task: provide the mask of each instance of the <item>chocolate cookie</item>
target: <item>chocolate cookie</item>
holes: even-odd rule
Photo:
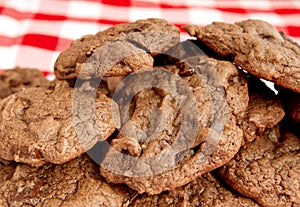
[[[12,177],[16,167],[16,163],[11,162],[3,160],[0,157],[0,186],[3,186],[4,183]],[[8,207],[8,205],[5,198],[3,196],[1,192],[0,194],[0,206],[3,207]]]
[[[48,164],[38,168],[31,167],[25,164],[19,164],[15,169],[10,179],[6,180],[0,187],[0,203],[1,201],[1,194],[4,199],[4,205],[17,207],[25,206],[48,207],[58,206],[65,207],[71,207],[75,206],[82,207],[90,206],[113,207],[120,207],[129,200],[132,193],[129,189],[121,186],[108,184],[100,175],[98,166],[86,155],[80,157],[61,165]]]
[[[35,88],[27,88],[0,101],[0,157],[6,160],[13,160],[30,164],[36,166],[42,165],[48,162],[59,164],[66,162],[82,154],[92,147],[98,141],[102,141],[109,137],[120,124],[118,107],[113,100],[100,93],[96,95],[88,91],[75,92],[73,88],[61,85],[57,85],[55,89]],[[92,107],[87,109],[87,105]]]
[[[273,82],[280,86],[284,87],[296,92],[300,93],[300,62],[299,58],[300,54],[300,47],[282,32],[278,32],[276,28],[269,23],[259,20],[244,20],[246,21],[237,22],[233,24],[219,22],[215,22],[202,28],[198,26],[194,25],[185,26],[184,28],[191,36],[195,36],[205,45],[212,50],[218,55],[226,59],[230,59],[238,66],[256,76]]]
[[[25,68],[21,68],[17,67],[9,70],[5,70],[0,76],[0,99],[2,99],[25,88],[30,87],[47,87],[50,85],[50,81],[44,78],[44,77],[41,71],[37,69]]]
[[[194,180],[188,184],[182,187],[169,191],[162,192],[161,194],[155,195],[148,195],[144,194],[137,197],[128,207],[138,207],[142,206],[144,207],[148,206],[155,207],[176,207],[180,206],[199,207],[197,206],[206,207],[226,207],[230,206],[239,207],[260,207],[255,202],[236,193],[229,189],[225,186],[211,173],[207,173]]]
[[[300,206],[300,139],[290,132],[285,131],[280,134],[276,128],[267,132],[257,140],[243,147],[233,160],[219,169],[219,173],[231,187],[243,195],[251,198],[257,201],[260,205],[269,207],[296,206]]]
[[[250,142],[259,137],[263,134],[266,129],[270,129],[276,126],[284,117],[285,113],[279,97],[259,79],[248,75],[249,100],[249,104],[243,121],[242,120],[241,128],[243,129],[245,141]]]
[[[17,164],[12,162],[6,161],[0,158],[0,184],[4,183],[6,180],[10,179],[15,169],[16,165]]]
[[[226,61],[218,61],[200,56],[186,60],[187,67],[192,69],[190,75],[180,77],[171,71],[176,71],[176,67],[172,66],[137,74],[121,84],[123,88],[117,90],[115,100],[120,105],[122,121],[122,126],[118,135],[110,141],[112,145],[101,164],[100,172],[109,182],[126,184],[140,193],[158,194],[165,190],[171,190],[191,182],[202,174],[210,171],[228,162],[239,150],[243,137],[241,129],[237,126],[237,122],[241,120],[248,104],[248,92],[247,83],[243,76],[234,65]]]
[[[67,50],[62,52],[57,59],[54,68],[55,74],[58,79],[73,79],[79,76],[83,79],[88,79],[92,77],[117,76],[126,75],[132,72],[147,70],[151,69],[153,65],[153,59],[150,54],[161,53],[179,41],[179,29],[173,25],[162,19],[146,19],[144,20],[139,20],[135,22],[127,24],[120,24],[109,28],[94,35],[87,35],[77,40],[73,41],[71,45]]]
[[[285,109],[287,113],[291,119],[298,123],[300,123],[300,95],[291,91],[285,89],[281,89],[279,92],[279,96],[281,97],[281,100],[285,107]]]

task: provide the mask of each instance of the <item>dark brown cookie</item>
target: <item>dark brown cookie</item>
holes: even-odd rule
[[[9,70],[5,70],[0,76],[0,99],[2,99],[25,88],[30,87],[47,87],[50,85],[50,81],[44,78],[44,77],[41,71],[37,69],[25,68],[21,68],[17,67]]]
[[[16,163],[11,162],[3,160],[0,157],[0,186],[3,186],[6,181],[10,179],[13,175],[15,171],[16,165]],[[3,207],[8,207],[8,205],[5,198],[3,196],[1,192],[0,193],[0,206]]]
[[[169,191],[162,192],[161,194],[155,195],[148,195],[144,194],[137,197],[128,207],[141,207],[139,206],[148,207],[176,207],[180,206],[199,207],[197,206],[206,207],[226,207],[230,206],[239,207],[258,207],[260,206],[250,199],[237,194],[225,186],[217,179],[216,179],[212,173],[207,173],[194,180],[188,184],[182,187]]]
[[[242,120],[241,128],[243,129],[245,141],[250,142],[259,137],[263,134],[266,129],[270,129],[276,126],[284,117],[285,113],[279,97],[259,79],[254,77],[248,76],[249,99],[249,103],[243,122]]]
[[[253,142],[248,144],[242,148],[235,158],[225,165],[220,168],[219,173],[231,187],[242,194],[255,200],[262,206],[273,207],[300,206],[300,139],[290,132],[282,132],[281,136],[276,127],[266,133],[258,139]]]
[[[73,79],[79,76],[83,79],[88,79],[91,77],[115,76],[126,75],[132,72],[147,70],[153,67],[153,59],[149,53],[159,53],[163,52],[173,45],[179,42],[179,29],[166,21],[161,19],[147,19],[143,20],[139,20],[135,22],[127,24],[120,24],[109,28],[94,35],[87,35],[79,39],[74,41],[68,49],[60,54],[54,66],[55,74],[58,79]]]
[[[87,91],[77,92],[72,88],[67,87],[62,84],[53,89],[37,88],[27,88],[0,101],[0,157],[6,160],[14,160],[18,162],[22,162],[37,166],[49,162],[58,164],[66,162],[76,157],[90,149],[97,141],[102,141],[109,137],[120,124],[118,107],[113,100],[100,93],[96,97]]]
[[[7,180],[11,178],[16,166],[16,163],[11,162],[7,161],[4,160],[0,158],[0,185],[1,185]]]
[[[58,206],[63,207],[71,207],[75,206],[82,207],[90,206],[97,207],[122,207],[122,204],[127,202],[132,194],[130,190],[124,187],[115,185],[110,185],[101,177],[100,177],[98,165],[93,162],[86,154],[80,157],[61,165],[48,164],[38,168],[31,167],[25,164],[19,164],[15,169],[10,179],[6,180],[0,187],[0,205],[1,203],[1,195],[5,203],[0,206],[10,206],[19,207],[23,206],[50,207]]]
[[[285,89],[281,89],[279,92],[279,96],[281,97],[281,100],[284,105],[286,111],[290,118],[294,121],[298,123],[300,123],[300,95],[291,91]]]
[[[125,90],[116,96],[121,97],[119,103],[121,111],[122,125],[120,132],[112,141],[112,145],[101,164],[100,172],[109,182],[118,183],[124,183],[141,193],[157,194],[165,190],[175,189],[188,183],[201,175],[214,169],[228,162],[239,150],[243,137],[241,129],[237,125],[237,121],[241,120],[248,104],[248,92],[247,83],[243,76],[231,62],[208,59],[202,56],[187,60],[187,64],[195,71],[191,75],[182,77],[178,76],[175,68],[171,66],[161,69],[155,69],[150,72],[137,74],[124,83]],[[129,111],[123,116],[122,111]]]
[[[260,20],[244,20],[246,21],[237,22],[233,24],[219,22],[215,22],[202,28],[195,25],[191,25],[184,27],[189,34],[196,37],[204,44],[216,53],[224,58],[233,60],[235,64],[239,66],[243,69],[256,76],[273,82],[280,86],[284,87],[296,92],[300,93],[300,62],[299,58],[300,54],[300,47],[283,33],[278,31],[275,27],[268,23]]]

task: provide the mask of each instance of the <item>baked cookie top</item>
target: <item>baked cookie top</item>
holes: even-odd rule
[[[132,193],[129,189],[118,185],[109,184],[100,176],[98,166],[85,154],[62,165],[47,164],[41,167],[31,167],[25,164],[18,164],[15,168],[9,179],[3,182],[0,187],[0,204],[1,202],[1,195],[3,199],[3,206],[12,206],[19,207],[24,206],[51,207],[55,206],[68,207],[78,206],[79,207],[93,206],[114,207],[120,207],[129,200]]]
[[[296,92],[300,93],[300,47],[283,33],[278,31],[274,26],[261,20],[250,20],[233,23],[215,22],[204,27],[193,25],[185,26],[184,29],[192,36],[196,37],[205,45],[224,59],[231,60],[238,66],[256,76],[273,82],[278,85],[289,89]]]
[[[211,173],[207,173],[194,180],[188,184],[179,188],[172,190],[163,192],[157,195],[150,195],[144,194],[140,195],[133,200],[129,207],[138,207],[142,206],[161,207],[165,206],[166,207],[191,206],[212,207],[210,206],[219,207],[226,207],[230,206],[239,207],[260,207],[254,201],[248,198],[242,196],[227,187]]]
[[[5,70],[0,76],[0,99],[2,99],[25,88],[30,87],[47,87],[50,85],[50,81],[47,80],[43,75],[41,71],[37,69],[16,67],[16,68],[11,69],[9,70]]]
[[[259,79],[252,76],[247,75],[249,94],[249,104],[243,120],[241,124],[241,128],[243,129],[245,141],[250,142],[259,137],[266,131],[264,130],[270,129],[274,127],[284,118],[285,114],[280,98],[270,88],[266,86],[266,84]]]
[[[237,126],[237,122],[241,120],[248,104],[248,92],[247,83],[244,77],[233,64],[227,61],[220,61],[201,56],[197,56],[185,61],[190,69],[190,74],[185,76],[179,76],[181,70],[187,70],[178,63],[179,69],[174,66],[166,66],[161,69],[155,69],[150,72],[140,73],[121,85],[127,86],[115,97],[120,97],[121,104],[120,109],[128,112],[125,116],[121,114],[122,119],[120,132],[111,141],[111,147],[102,162],[100,172],[109,182],[118,183],[124,183],[140,193],[146,192],[150,194],[157,194],[165,190],[170,190],[185,185],[198,177],[202,174],[210,171],[228,162],[237,152],[241,145],[243,137],[241,129]]]
[[[179,29],[165,20],[152,18],[152,19],[139,20],[135,22],[126,24],[120,24],[109,28],[94,35],[86,35],[79,39],[73,41],[70,47],[61,53],[57,59],[54,68],[55,74],[58,79],[73,79],[78,77],[82,79],[89,79],[92,77],[117,76],[126,75],[133,72],[147,70],[151,69],[153,65],[153,59],[151,55],[158,53],[162,53],[170,47],[178,42],[179,42]]]
[[[234,189],[243,195],[251,198],[261,205],[270,207],[275,206],[300,206],[300,176],[300,139],[290,132],[286,131],[279,133],[277,128],[273,128],[258,139],[251,143],[249,143],[241,149],[239,153],[228,163],[219,169],[219,173],[226,182]]]
[[[96,95],[85,91],[75,93],[73,88],[57,84],[57,87],[51,89],[41,88],[28,88],[11,95],[0,101],[0,157],[6,160],[13,160],[36,166],[42,165],[48,162],[59,164],[66,162],[82,154],[92,147],[98,141],[102,141],[109,137],[120,124],[118,107],[112,99],[100,93]],[[93,106],[90,110],[86,109],[87,106]]]

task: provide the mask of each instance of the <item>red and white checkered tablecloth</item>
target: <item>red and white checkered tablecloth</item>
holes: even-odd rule
[[[173,23],[180,28],[182,25],[191,24],[205,25],[215,21],[220,21],[233,22],[251,18],[260,19],[265,20],[273,24],[279,29],[283,31],[300,43],[300,0],[294,0],[191,0],[98,0],[0,0],[0,70],[9,69],[16,66],[38,68],[51,75],[53,72],[53,65],[59,53],[67,48],[72,40],[80,37],[86,34],[93,34],[114,24],[130,22],[135,20],[153,17],[164,18]],[[182,31],[183,38],[188,36]]]

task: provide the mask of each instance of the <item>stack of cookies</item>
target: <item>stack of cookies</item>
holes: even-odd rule
[[[132,23],[116,25],[93,35],[87,35],[73,41],[69,48],[60,54],[54,66],[56,80],[47,81],[39,70],[15,68],[4,72],[0,78],[0,207],[37,206],[41,207],[94,206],[120,207],[185,206],[232,206],[295,207],[300,206],[300,137],[300,46],[269,23],[259,20],[246,20],[232,24],[216,22],[206,26],[188,25],[183,28],[192,37],[181,42],[179,29],[163,19],[144,19]],[[275,88],[268,87],[272,82]]]

